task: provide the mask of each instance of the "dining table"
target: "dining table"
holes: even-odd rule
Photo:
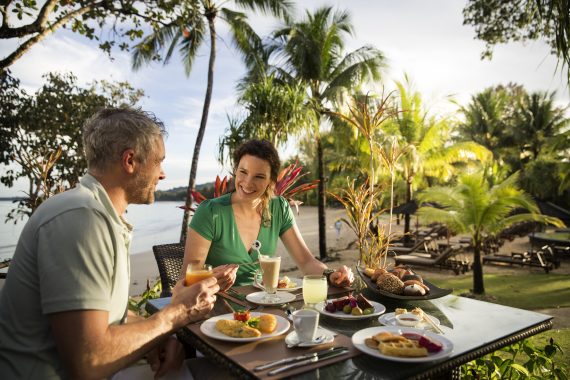
[[[383,326],[378,315],[356,319],[342,319],[321,311],[319,325],[336,335],[330,346],[347,346],[347,354],[322,363],[298,367],[291,371],[272,376],[266,372],[255,372],[254,368],[277,358],[318,351],[318,347],[288,349],[285,344],[286,333],[268,340],[248,343],[232,342],[222,342],[204,335],[199,322],[186,326],[178,332],[179,339],[193,346],[205,356],[226,369],[234,376],[241,379],[274,379],[281,378],[304,379],[452,379],[459,378],[459,369],[461,365],[536,334],[552,328],[552,317],[544,314],[450,294],[435,299],[416,299],[410,300],[388,297],[367,288],[360,292],[368,299],[385,306],[385,313],[393,312],[398,308],[412,309],[417,307],[440,322],[441,336],[452,343],[452,348],[447,356],[434,360],[425,359],[412,362],[403,362],[364,353],[353,345],[351,337],[364,329]],[[241,305],[248,308],[285,317],[293,311],[304,307],[302,296],[297,296],[295,300],[282,305],[262,306],[249,303],[244,296],[260,290],[250,286],[232,287],[232,292],[218,297],[215,306],[208,318],[229,313],[232,306]],[[170,302],[170,298],[150,299],[146,308],[149,313],[155,313]],[[352,288],[329,288],[329,299],[352,293]],[[294,330],[292,325],[287,332]]]

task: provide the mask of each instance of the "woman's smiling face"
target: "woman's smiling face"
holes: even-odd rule
[[[241,198],[246,199],[256,199],[261,197],[265,192],[267,188],[271,184],[270,173],[270,166],[269,162],[254,156],[245,154],[240,160],[235,173],[235,179],[236,195]]]

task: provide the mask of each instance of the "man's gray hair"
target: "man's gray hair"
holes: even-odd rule
[[[123,152],[128,149],[133,149],[138,160],[144,163],[155,146],[157,137],[166,137],[166,131],[162,122],[155,117],[152,113],[130,108],[107,108],[98,112],[88,119],[83,128],[83,144],[88,167],[103,169],[113,162],[118,162]]]

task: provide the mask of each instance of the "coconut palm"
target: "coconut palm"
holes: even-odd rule
[[[471,141],[451,143],[452,125],[448,119],[431,116],[425,106],[420,93],[414,90],[412,85],[407,76],[404,82],[396,82],[400,112],[395,115],[395,123],[388,128],[397,128],[386,131],[399,135],[402,146],[407,147],[407,154],[402,158],[400,170],[405,183],[405,203],[412,201],[414,188],[423,183],[429,186],[434,179],[448,182],[457,170],[457,164],[467,164],[475,162],[487,162],[491,157],[491,152],[481,145]],[[409,238],[410,224],[410,215],[405,213],[405,238]]]
[[[326,109],[331,108],[344,92],[354,88],[368,78],[379,79],[379,71],[384,63],[384,55],[372,46],[365,46],[347,54],[343,52],[345,39],[353,33],[353,27],[348,13],[343,11],[333,11],[333,7],[325,6],[311,13],[307,11],[304,19],[297,21],[291,21],[274,33],[277,49],[277,71],[285,81],[299,81],[304,84],[307,94],[307,99],[316,116],[316,122],[310,132],[314,137],[317,154],[317,170],[319,182],[318,193],[319,252],[321,260],[327,258],[325,232],[325,177],[320,126],[327,118]]]
[[[209,34],[210,49],[207,79],[207,85],[200,124],[196,138],[190,172],[185,211],[182,224],[181,241],[185,240],[189,213],[192,202],[192,191],[194,190],[200,150],[206,127],[213,89],[214,69],[216,54],[216,19],[221,19],[229,25],[236,46],[241,46],[241,41],[247,40],[247,35],[253,34],[245,14],[231,9],[226,6],[229,1],[197,0],[191,0],[181,15],[170,23],[158,29],[146,37],[135,48],[133,56],[133,68],[138,69],[148,62],[161,59],[160,52],[165,51],[164,64],[168,63],[176,47],[178,47],[186,73],[190,74],[194,60],[200,47],[205,43],[207,34]],[[288,0],[233,0],[234,5],[242,9],[270,13],[276,16],[287,18],[289,13],[292,9],[292,3]]]
[[[473,275],[473,293],[481,295],[485,292],[481,259],[482,244],[486,237],[495,236],[508,227],[518,222],[531,221],[552,224],[556,226],[564,226],[559,219],[541,215],[537,206],[529,195],[517,187],[517,172],[502,182],[490,187],[483,175],[479,172],[474,174],[461,176],[456,187],[435,187],[427,189],[420,197],[421,202],[435,202],[440,208],[422,206],[417,213],[429,222],[438,222],[445,223],[452,230],[457,233],[468,233],[471,237],[474,249]],[[527,213],[512,213],[518,209],[525,209]]]

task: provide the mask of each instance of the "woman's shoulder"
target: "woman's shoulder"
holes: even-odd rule
[[[198,207],[200,209],[217,210],[231,205],[231,193],[227,193],[219,197],[210,199],[205,199],[207,200],[202,201]]]

